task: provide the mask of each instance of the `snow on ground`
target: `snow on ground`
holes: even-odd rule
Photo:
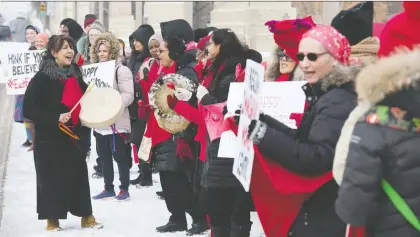
[[[127,202],[101,201],[92,201],[94,214],[98,221],[105,225],[103,230],[80,229],[80,219],[69,214],[68,220],[60,220],[63,231],[49,233],[45,231],[46,222],[37,220],[36,205],[36,187],[33,154],[20,146],[26,139],[26,134],[23,125],[14,123],[12,128],[11,141],[9,151],[6,181],[4,188],[4,200],[3,215],[0,230],[0,237],[86,237],[90,236],[107,237],[180,237],[186,236],[184,232],[169,234],[162,234],[155,232],[155,228],[166,223],[169,217],[164,201],[157,198],[155,192],[161,190],[157,175],[152,176],[155,182],[153,187],[138,189],[132,186],[130,188],[131,200]],[[103,180],[90,178],[91,196],[103,190]],[[252,213],[254,222],[251,237],[260,237],[264,235],[256,214]],[[96,154],[93,148],[91,158],[88,162],[89,171],[91,176]],[[131,172],[131,178],[135,178],[137,174],[137,168],[133,168]],[[117,172],[114,183],[117,188],[119,184]],[[96,147],[93,140],[92,148]],[[189,225],[192,221],[188,216]],[[203,237],[208,235],[200,235]]]

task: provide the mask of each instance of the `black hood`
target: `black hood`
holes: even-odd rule
[[[154,33],[154,31],[150,31],[149,29],[143,28],[138,28],[133,34],[133,40],[135,39],[143,44],[145,50],[148,50],[148,42],[150,38]]]
[[[142,29],[143,33],[147,31],[147,33],[145,34],[149,35],[150,33],[150,36],[147,40],[146,46],[147,44],[148,46],[148,41],[150,37],[154,34],[155,34],[153,27],[147,24],[142,24],[144,25],[139,26],[137,30],[132,33],[129,37],[129,44],[131,49],[134,49],[133,42],[135,33],[140,29]],[[143,43],[144,44],[140,39],[136,39]]]
[[[165,22],[161,22],[160,25],[162,36],[164,40],[168,38],[169,37],[176,37],[183,40],[187,43],[194,41],[194,32],[192,28],[188,22],[183,19],[178,19],[174,20]]]
[[[74,20],[73,19],[69,19],[66,23],[65,26],[67,26],[69,32],[69,36],[73,38],[75,41],[76,42],[83,36],[84,32],[83,28]]]

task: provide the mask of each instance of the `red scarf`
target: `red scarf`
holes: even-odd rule
[[[145,136],[152,139],[152,147],[153,147],[171,138],[172,134],[163,129],[159,126],[155,116],[153,112],[151,112],[147,125]],[[177,138],[177,145],[176,152],[182,161],[185,157],[190,159],[194,158],[190,147],[188,143],[181,138]],[[149,83],[153,81],[153,82],[157,80],[162,74],[165,75],[176,72],[176,67],[175,62],[172,66],[168,67],[161,67],[157,70],[161,73],[149,74]]]
[[[73,109],[73,108],[79,101],[82,97],[83,96],[83,92],[75,76],[72,76],[64,81],[64,89],[63,91],[61,103],[62,103],[68,107],[69,111]],[[74,110],[71,114],[72,125],[73,124],[74,125],[78,124],[79,116],[81,109],[80,103]]]
[[[291,74],[282,74],[274,80],[276,81],[274,82],[280,82],[289,81],[290,75]]]

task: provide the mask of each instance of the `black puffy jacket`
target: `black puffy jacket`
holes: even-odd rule
[[[382,189],[381,180],[387,180],[405,201],[420,220],[420,184],[418,180],[420,176],[420,137],[418,121],[420,117],[420,67],[418,63],[420,59],[420,50],[408,53],[404,53],[386,58],[363,70],[358,77],[356,82],[358,95],[362,102],[372,105],[367,111],[360,110],[358,114],[359,119],[355,126],[350,140],[345,145],[349,144],[347,157],[343,157],[345,165],[338,198],[336,202],[336,210],[341,219],[354,226],[365,226],[369,237],[419,237],[420,233],[411,226],[399,212]],[[343,146],[337,147],[337,152],[347,148]]]
[[[220,138],[210,142],[208,137],[206,161],[203,170],[203,174],[201,184],[204,188],[222,188],[239,187],[241,186],[239,182],[232,172],[233,168],[233,158],[221,158],[217,156],[220,142]],[[244,68],[245,64],[245,60],[244,57],[232,57],[225,62],[222,71],[221,69],[218,76],[220,79],[217,85],[213,79],[211,85],[210,83],[209,93],[202,98],[201,103],[203,105],[207,105],[225,102],[227,100],[230,86],[230,83],[235,82],[236,78],[235,69],[236,71],[236,66],[239,62]]]
[[[195,124],[190,124],[186,131],[174,135],[169,139],[155,146],[153,150],[153,155],[155,159],[155,166],[157,171],[177,171],[190,170],[190,168],[194,166],[194,162],[187,162],[184,158],[183,162],[176,154],[177,142],[177,137],[181,137],[186,140],[187,140],[193,153],[194,157],[198,157],[198,146],[194,140],[195,135],[197,130]],[[188,52],[176,61],[176,74],[179,74],[191,80],[198,85],[199,82],[198,77],[194,70],[194,66],[196,65],[195,56],[192,52]],[[194,106],[198,106],[196,101],[190,101],[189,103]]]
[[[353,88],[353,81],[360,67],[335,66],[331,73],[314,85],[307,84],[302,87],[305,93],[309,105],[297,130],[290,128],[266,115],[263,121],[267,125],[265,133],[258,145],[259,149],[265,156],[270,158],[292,172],[305,176],[317,176],[322,175],[332,170],[335,148],[343,125],[349,114],[357,104],[357,98]],[[338,186],[335,181],[331,180],[318,189],[313,195],[304,202],[289,232],[289,236],[308,237],[330,237],[345,236],[345,225],[338,217],[334,209],[334,204],[338,191]]]

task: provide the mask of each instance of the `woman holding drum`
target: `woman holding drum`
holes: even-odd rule
[[[92,214],[86,156],[82,144],[74,139],[76,136],[82,140],[88,136],[89,129],[81,125],[79,118],[80,106],[76,107],[75,111],[69,112],[79,101],[87,87],[83,79],[80,68],[74,62],[76,44],[71,37],[60,35],[55,35],[50,38],[47,49],[43,56],[38,71],[30,82],[24,96],[23,107],[24,117],[36,124],[35,128],[36,138],[34,142],[34,156],[37,186],[37,207],[38,219],[47,221],[47,231],[60,231],[59,219],[67,219],[68,212],[81,218],[81,227],[86,228],[102,228],[101,224],[97,223]],[[63,127],[68,129],[63,132]]]
[[[103,163],[104,182],[105,184],[104,191],[93,197],[93,199],[114,199],[118,201],[124,201],[129,200],[130,196],[128,192],[130,178],[129,177],[131,154],[130,145],[127,140],[131,130],[128,106],[134,101],[134,92],[133,77],[129,68],[122,65],[121,61],[117,60],[119,57],[119,52],[120,48],[118,39],[111,33],[105,32],[99,36],[91,48],[91,59],[93,63],[110,61],[111,60],[116,60],[114,81],[113,88],[119,92],[121,96],[124,109],[123,116],[112,126],[99,129],[95,129],[95,134],[99,156]],[[114,179],[113,160],[113,156],[117,163],[121,185],[119,194],[116,196],[113,183]]]

